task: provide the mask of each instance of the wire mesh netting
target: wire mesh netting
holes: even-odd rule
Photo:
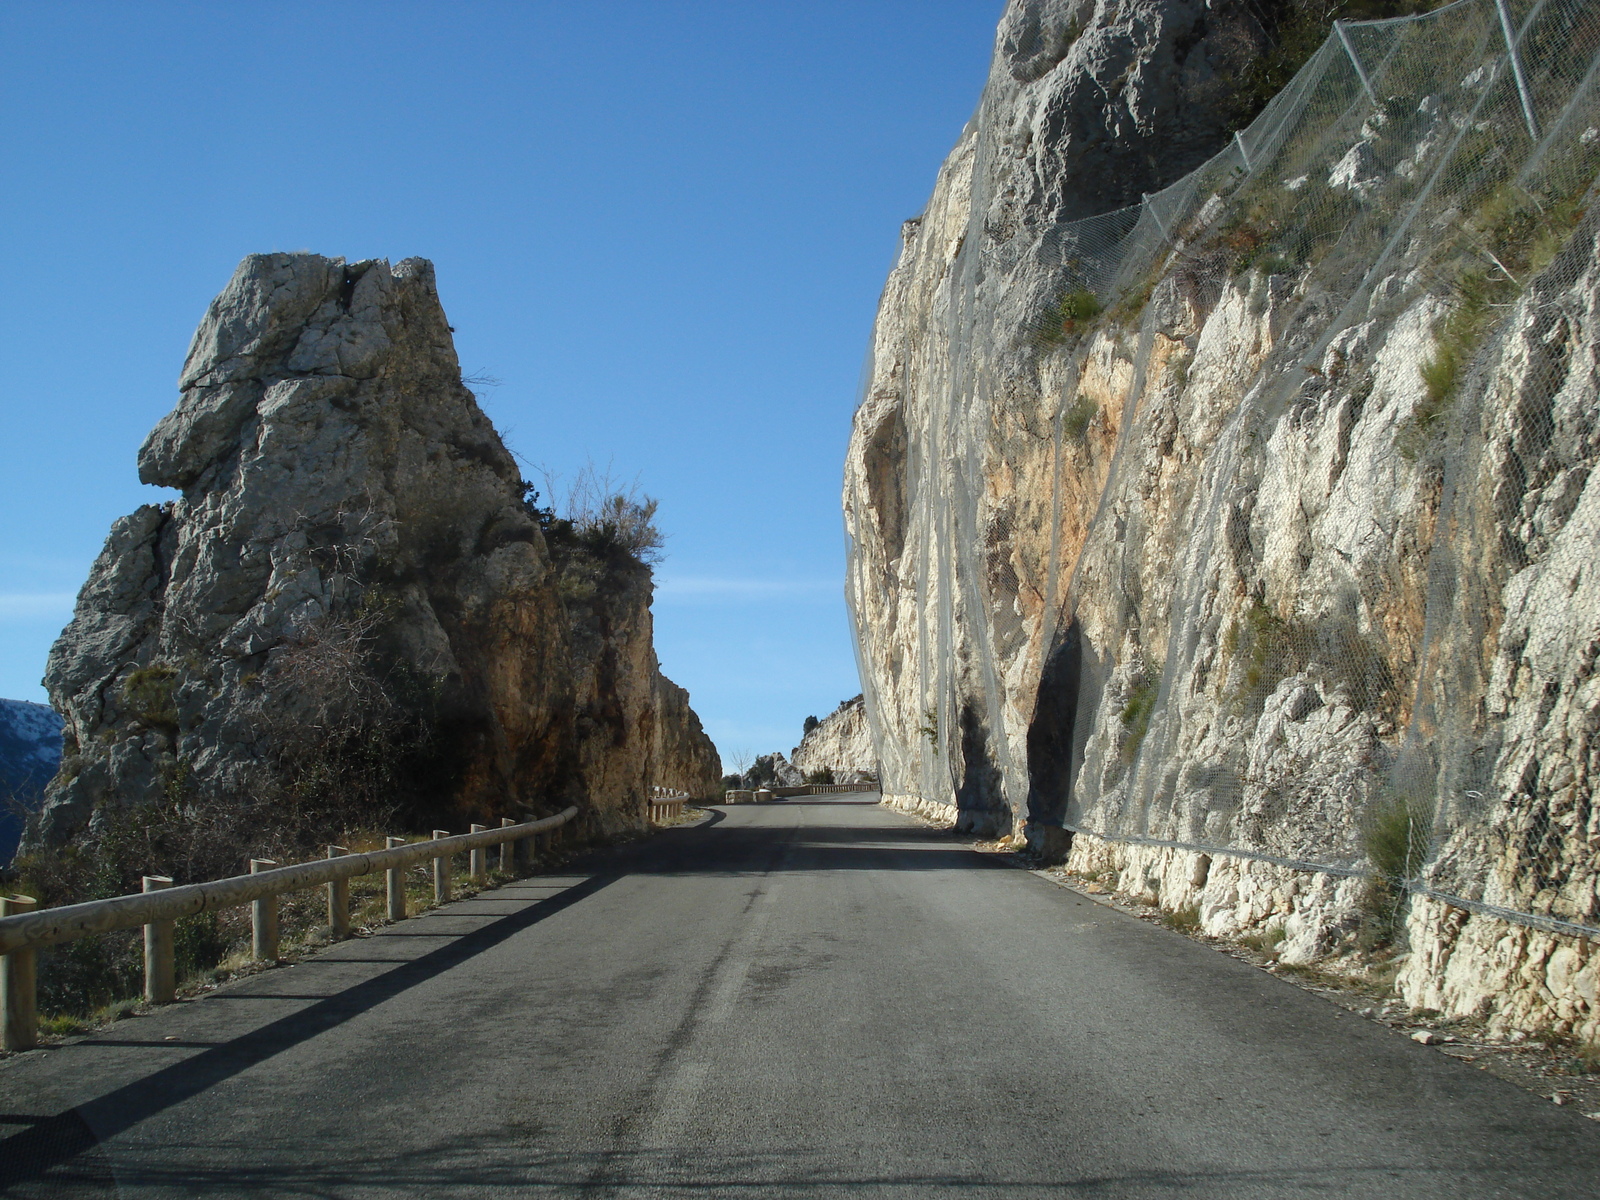
[[[858,415],[860,478],[847,483],[848,596],[885,792],[954,804],[969,828],[1058,827],[1119,839],[1241,854],[1340,874],[1385,874],[1411,888],[1564,932],[1600,932],[1599,825],[1589,806],[1590,739],[1600,702],[1587,681],[1600,647],[1600,585],[1590,581],[1600,506],[1584,489],[1599,448],[1589,206],[1600,165],[1600,9],[1578,0],[1463,0],[1421,17],[1341,25],[1255,121],[1209,162],[1137,205],[1006,242],[991,236],[999,103],[985,97],[952,161],[971,158],[968,232],[935,296],[911,297],[916,272],[897,268],[884,302],[917,319],[874,347],[874,386],[891,398]]]

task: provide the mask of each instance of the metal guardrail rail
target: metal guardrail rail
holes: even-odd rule
[[[388,919],[397,921],[407,917],[402,871],[418,862],[433,860],[435,901],[444,902],[451,896],[451,856],[467,851],[470,877],[480,881],[488,877],[488,848],[501,847],[501,869],[514,873],[524,865],[526,841],[542,834],[552,837],[579,812],[575,805],[553,816],[526,823],[503,819],[499,829],[476,825],[462,836],[435,829],[433,838],[416,842],[392,837],[384,850],[352,854],[332,845],[325,860],[280,867],[269,860],[251,859],[251,874],[177,886],[168,877],[144,876],[144,892],[34,911],[35,899],[21,895],[0,898],[0,1049],[19,1050],[37,1045],[36,949],[89,936],[143,925],[145,932],[145,998],[152,1003],[169,1003],[175,996],[174,923],[177,919],[216,909],[252,905],[252,947],[254,958],[275,962],[279,950],[277,896],[322,885],[328,887],[329,927],[335,941],[350,936],[349,878],[386,871]]]

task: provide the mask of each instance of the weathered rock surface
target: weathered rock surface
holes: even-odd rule
[[[581,547],[550,539],[560,593],[569,619],[575,678],[576,727],[584,782],[591,795],[645,795],[651,786],[672,787],[699,799],[711,796],[719,789],[719,757],[688,702],[688,693],[661,674],[654,650],[649,602],[654,588],[649,567],[624,555],[597,556]]]
[[[1060,223],[1129,197],[1099,173],[1116,155],[1077,147],[1139,125],[1104,121],[1122,102],[1105,65],[1159,55],[1160,31],[1195,10],[1159,0],[1084,16],[1075,40],[1023,70],[1008,38],[1034,28],[1044,46],[1067,6],[1016,0],[1008,7],[980,111],[944,164],[926,212],[908,225],[878,313],[872,372],[847,459],[844,501],[853,554],[849,595],[862,640],[863,681],[893,803],[986,834],[1013,834],[1174,910],[1193,906],[1210,934],[1281,928],[1291,964],[1344,952],[1360,923],[1373,824],[1416,804],[1429,845],[1410,910],[1403,992],[1414,1004],[1591,1036],[1600,1035],[1600,964],[1590,940],[1510,923],[1469,903],[1593,926],[1600,922],[1600,811],[1591,804],[1600,714],[1592,670],[1600,645],[1600,593],[1593,591],[1600,324],[1600,223],[1588,218],[1552,264],[1496,312],[1444,420],[1421,374],[1457,301],[1425,260],[1397,267],[1341,315],[1327,276],[1205,257],[1217,246],[1185,246],[1140,302],[1050,344],[1028,335],[1061,287]],[[1347,156],[1325,174],[1328,191],[1354,194],[1350,222],[1375,189],[1372,122],[1358,134],[1369,158]],[[1132,140],[1178,173],[1197,144],[1158,121]],[[1447,242],[1464,217],[1446,211],[1418,237]],[[1209,102],[1198,91],[1169,98],[1179,107]]]
[[[150,803],[333,804],[344,818],[450,825],[584,804],[603,829],[640,824],[646,788],[670,780],[713,791],[715,755],[680,691],[659,676],[651,646],[649,569],[611,570],[615,591],[566,597],[539,524],[525,507],[518,468],[463,382],[428,261],[348,263],[307,253],[247,257],[199,326],[182,373],[178,406],[154,428],[138,457],[142,481],[181,489],[182,497],[117,520],[49,662],[45,685],[66,722],[64,759],[30,839],[36,845],[60,844],[115,807]]]
[[[699,719],[690,706],[690,693],[658,672],[655,678],[655,718],[653,729],[651,781],[653,785],[681,791],[696,799],[714,799],[721,794],[721,760],[712,741],[704,732]]]
[[[836,783],[864,782],[877,779],[877,759],[862,695],[845,702],[804,735],[801,744],[792,751],[790,760],[795,770],[805,777],[825,770],[831,772]]]
[[[1058,364],[1040,366],[1026,340],[1018,337],[1057,296],[1063,271],[1057,233],[1064,222],[1127,204],[1197,166],[1225,141],[1226,77],[1240,70],[1264,39],[1247,6],[1227,0],[1208,6],[1177,0],[1143,0],[1118,6],[1015,0],[1002,17],[987,85],[977,112],[939,172],[927,209],[902,228],[901,252],[884,290],[874,334],[872,372],[847,459],[844,507],[857,555],[850,600],[858,621],[868,630],[864,681],[891,779],[942,719],[978,767],[961,779],[963,824],[990,833],[1011,822],[988,740],[1009,735],[1019,763],[1045,646],[1053,630],[1055,597],[1043,586],[1028,587],[993,618],[1010,673],[1002,680],[979,680],[979,657],[945,637],[972,601],[964,594],[939,595],[915,585],[922,563],[951,549],[928,540],[919,511],[977,507],[980,490],[985,519],[974,532],[991,548],[993,573],[1038,584],[1069,572],[1099,493],[1116,431],[1103,423],[1092,431],[1098,452],[1082,476],[1067,471],[1062,504],[1043,483],[1060,475],[1051,444],[1063,374]],[[942,713],[948,695],[994,694],[997,685],[1016,710],[1004,730],[989,728],[974,705],[958,702]],[[1106,361],[1088,386],[1105,400],[1129,383],[1127,365]],[[968,402],[975,380],[988,380],[988,396],[1010,391],[1003,413]],[[1000,463],[988,442],[989,420],[1001,422],[996,432],[1025,435]],[[950,785],[942,766],[920,782],[928,794]],[[940,687],[941,671],[961,675],[958,685]]]

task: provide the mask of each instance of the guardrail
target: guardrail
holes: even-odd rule
[[[249,874],[175,887],[169,877],[145,876],[141,893],[35,911],[36,900],[23,895],[0,898],[0,1049],[21,1050],[37,1045],[36,949],[120,929],[144,926],[145,999],[152,1003],[171,1003],[175,994],[174,922],[179,918],[221,908],[252,905],[252,953],[257,960],[276,961],[279,947],[277,896],[322,885],[327,886],[330,934],[336,940],[350,936],[349,878],[385,870],[388,919],[398,921],[407,917],[402,871],[414,864],[432,859],[435,901],[448,901],[452,890],[451,856],[468,851],[470,877],[481,882],[488,876],[488,848],[500,846],[500,869],[518,874],[526,867],[527,841],[542,834],[553,840],[578,811],[575,805],[554,816],[522,823],[503,818],[499,829],[476,825],[462,836],[435,829],[433,839],[411,842],[391,836],[386,849],[353,855],[331,845],[325,860],[280,867],[270,860],[251,859]]]
[[[730,804],[761,802],[775,798],[787,798],[800,796],[878,791],[878,783],[853,783],[849,784],[814,784],[754,789],[733,789],[725,792],[724,802]]]
[[[690,797],[684,792],[662,787],[652,787],[647,801],[649,818],[653,823],[676,819],[681,816],[684,805]]]

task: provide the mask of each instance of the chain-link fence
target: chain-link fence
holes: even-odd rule
[[[878,383],[892,359],[900,395],[925,397],[924,415],[886,417],[872,436],[893,446],[894,486],[864,480],[848,503],[849,599],[885,792],[950,802],[978,829],[1020,819],[1119,839],[1231,853],[1341,874],[1384,874],[1410,887],[1557,931],[1600,933],[1600,817],[1590,807],[1589,758],[1600,773],[1600,694],[1590,675],[1600,651],[1599,500],[1584,488],[1600,449],[1592,270],[1594,222],[1586,217],[1600,163],[1600,7],[1577,0],[1463,0],[1421,17],[1339,25],[1283,92],[1211,161],[1138,205],[1005,242],[986,236],[998,143],[987,96],[962,143],[973,156],[971,226],[940,293],[898,345],[876,345]],[[1023,322],[999,288],[1033,280]],[[1225,355],[1203,344],[1216,337],[1243,339]],[[1036,269],[1019,272],[1003,256],[1026,253]],[[869,503],[880,531],[861,541]]]

